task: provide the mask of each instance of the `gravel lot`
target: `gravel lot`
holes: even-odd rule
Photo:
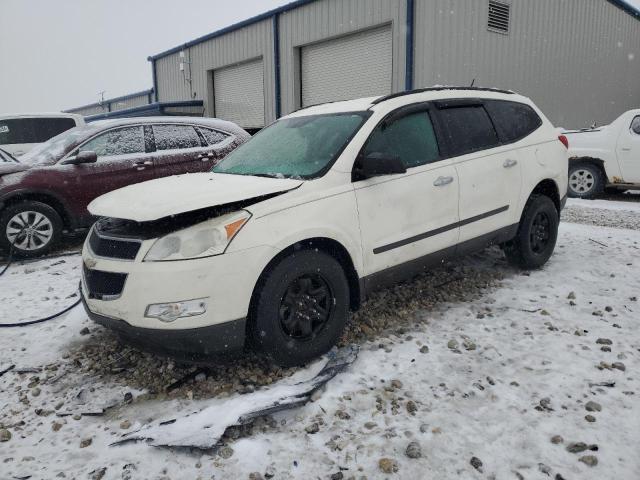
[[[118,448],[107,447],[119,434],[156,419],[195,409],[212,399],[244,394],[293,374],[299,369],[280,369],[252,355],[207,367],[183,365],[122,345],[113,334],[90,322],[80,309],[62,319],[38,326],[4,332],[0,342],[0,373],[12,363],[16,367],[0,376],[0,441],[8,434],[0,460],[10,477],[50,478],[63,471],[71,478],[264,478],[275,472],[277,478],[378,478],[382,477],[419,478],[419,472],[431,471],[439,478],[630,478],[629,471],[640,471],[640,465],[629,451],[638,443],[638,386],[633,375],[640,349],[637,326],[631,321],[636,304],[639,279],[629,273],[640,248],[637,234],[640,205],[629,202],[592,203],[571,200],[562,220],[581,224],[563,228],[558,250],[549,268],[539,272],[522,272],[509,267],[496,247],[419,275],[413,281],[376,293],[350,321],[341,343],[356,342],[364,347],[357,364],[330,384],[322,399],[296,412],[265,418],[246,428],[230,430],[220,453],[163,452],[140,445]],[[78,281],[77,257],[64,257],[65,262],[49,259],[12,267],[7,277],[0,279],[3,302],[0,317],[13,320],[51,313],[74,298],[66,299]],[[629,230],[598,228],[613,224]],[[1,282],[11,282],[11,291]]]

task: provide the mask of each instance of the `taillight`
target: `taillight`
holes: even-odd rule
[[[568,138],[564,135],[560,135],[558,138],[563,145],[568,149],[569,149],[569,143]]]

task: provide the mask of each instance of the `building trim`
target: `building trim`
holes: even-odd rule
[[[98,107],[102,107],[106,106],[109,111],[112,102],[113,103],[139,97],[146,96],[148,97],[154,93],[154,88],[145,90],[121,96],[108,99],[106,99],[102,102],[96,102],[65,110],[62,112],[68,113],[72,113],[81,110],[89,108]]]
[[[152,81],[153,85],[152,92],[150,92],[154,95],[156,103],[160,100],[158,90],[158,83],[156,67],[156,62],[155,60],[151,60],[152,74]]]
[[[281,115],[281,73],[280,50],[280,36],[279,19],[280,15],[279,13],[275,13],[272,18],[273,24],[274,72],[275,108],[275,113],[276,121]]]
[[[143,116],[144,115],[135,115],[142,113],[156,113],[159,115],[163,115],[163,113],[166,108],[177,107],[204,107],[204,102],[201,100],[191,100],[187,101],[157,102],[136,107],[98,114],[84,116],[87,121],[94,121],[115,118]]]
[[[624,11],[638,20],[640,20],[640,9],[628,3],[624,0],[606,0],[610,3]]]
[[[405,90],[409,91],[414,89],[414,48],[415,26],[415,0],[406,0],[407,4],[406,33],[406,58],[405,81]]]

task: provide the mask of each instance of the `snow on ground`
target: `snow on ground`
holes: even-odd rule
[[[639,276],[640,231],[563,222],[556,254],[541,271],[521,272],[507,267],[496,248],[465,260],[477,271],[500,269],[505,279],[474,301],[436,303],[431,309],[414,311],[415,322],[402,333],[390,333],[364,343],[359,358],[348,371],[334,378],[317,400],[299,409],[280,413],[226,439],[226,445],[216,453],[153,448],[143,443],[109,447],[120,435],[149,423],[204,409],[210,402],[205,399],[147,397],[145,392],[120,383],[106,373],[94,376],[73,368],[70,353],[91,340],[79,331],[90,324],[80,307],[58,321],[0,332],[0,373],[4,365],[15,364],[17,368],[0,376],[0,423],[12,436],[0,446],[0,478],[54,478],[63,471],[67,478],[159,478],[246,479],[253,472],[277,478],[420,478],[637,479],[640,474],[640,379]],[[45,315],[75,299],[64,297],[74,291],[78,278],[77,258],[69,257],[62,265],[51,259],[13,268],[0,281],[2,322]],[[610,211],[627,215],[632,225],[639,213],[619,211],[614,205]],[[18,373],[23,367],[44,367],[39,373]],[[570,202],[573,208],[590,211],[579,202]],[[101,416],[85,415],[110,406]],[[57,298],[54,303],[40,301],[44,297]]]

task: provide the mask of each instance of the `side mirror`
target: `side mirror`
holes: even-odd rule
[[[355,165],[354,174],[355,180],[362,180],[373,177],[380,176],[406,173],[406,167],[403,161],[397,156],[392,156],[387,154],[374,152],[358,158]]]
[[[96,152],[92,151],[83,151],[78,153],[75,157],[72,157],[64,161],[63,164],[77,165],[82,164],[91,163],[95,163],[97,160],[97,156]]]

